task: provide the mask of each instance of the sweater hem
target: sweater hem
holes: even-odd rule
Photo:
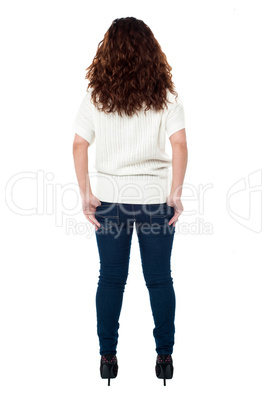
[[[101,201],[116,203],[139,204],[152,204],[165,203],[168,195],[169,195],[171,187],[171,172],[167,169],[165,177],[154,176],[150,175],[132,175],[122,176],[107,174],[96,172],[96,179],[94,195]]]

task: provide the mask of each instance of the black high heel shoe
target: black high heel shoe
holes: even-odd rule
[[[117,377],[118,369],[118,362],[116,354],[112,353],[108,353],[101,356],[100,367],[100,372],[101,378],[105,378],[104,379],[108,378],[108,386],[110,386],[110,378],[115,378]]]
[[[164,386],[166,386],[166,379],[171,379],[173,376],[174,367],[173,366],[172,356],[169,354],[158,354],[157,357],[155,369],[157,378],[163,378]]]

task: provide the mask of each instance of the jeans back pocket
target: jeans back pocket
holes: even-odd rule
[[[101,205],[100,205],[96,208],[95,217],[98,221],[106,226],[115,225],[119,224],[119,216],[118,205],[117,203],[105,202],[101,201]]]
[[[174,207],[169,206],[166,202],[162,204],[149,204],[150,224],[156,224],[159,226],[166,226],[171,218],[174,214]]]

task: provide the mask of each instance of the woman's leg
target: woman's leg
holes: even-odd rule
[[[96,296],[97,328],[97,333],[99,338],[100,354],[115,353],[117,352],[119,321],[123,298],[123,294],[128,274],[129,263],[132,232],[131,228],[119,224],[115,219],[115,215],[114,211],[118,211],[116,203],[113,210],[106,213],[101,212],[102,216],[96,216],[102,227],[95,231],[100,260],[100,272]],[[113,222],[109,219],[108,214],[112,216]],[[105,228],[105,223],[108,226]]]
[[[173,284],[173,279],[171,275],[171,254],[175,230],[175,227],[167,225],[174,213],[173,208],[164,206],[164,211],[156,211],[156,205],[154,203],[150,208],[151,214],[148,216],[149,230],[147,225],[137,225],[137,230],[144,278],[149,292],[151,308],[155,326],[153,332],[156,344],[156,352],[159,354],[172,354],[173,350],[175,330],[175,306],[176,302]],[[156,212],[156,214],[151,213]]]

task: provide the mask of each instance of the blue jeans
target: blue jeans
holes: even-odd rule
[[[101,225],[95,232],[100,260],[100,272],[96,296],[97,327],[100,349],[100,355],[117,352],[119,321],[129,264],[131,243],[134,225],[137,232],[144,278],[149,292],[150,303],[155,326],[153,330],[157,353],[171,354],[173,350],[175,327],[174,323],[175,317],[175,295],[171,273],[171,266],[170,261],[175,229],[172,225],[167,224],[174,214],[174,208],[169,206],[165,203],[157,204],[134,204],[105,202],[100,200],[102,204],[97,207],[95,216]]]

